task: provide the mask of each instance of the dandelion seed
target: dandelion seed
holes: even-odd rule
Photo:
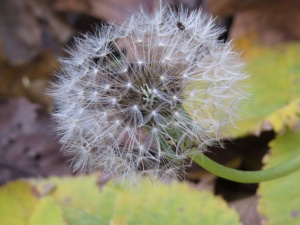
[[[161,6],[151,15],[143,11],[135,14],[121,25],[110,24],[99,29],[96,35],[86,35],[82,38],[75,39],[77,50],[68,50],[70,58],[62,59],[62,68],[50,94],[56,102],[57,110],[53,115],[57,122],[57,129],[61,137],[64,152],[73,156],[72,166],[76,170],[90,171],[100,169],[107,173],[116,175],[122,179],[126,177],[135,179],[144,173],[155,177],[178,176],[182,171],[189,149],[183,146],[196,145],[199,152],[205,151],[207,147],[219,141],[219,135],[223,128],[230,124],[235,115],[238,104],[244,97],[244,92],[240,90],[240,82],[247,77],[243,72],[243,63],[240,62],[239,55],[232,50],[231,43],[223,43],[217,39],[223,30],[216,27],[213,19],[205,15],[200,11],[188,12],[180,7],[177,13],[168,6]]]

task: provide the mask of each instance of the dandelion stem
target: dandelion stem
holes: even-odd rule
[[[265,169],[260,171],[243,171],[230,168],[224,166],[212,160],[203,154],[197,155],[190,155],[194,162],[195,162],[202,167],[208,171],[220,177],[233,181],[241,183],[257,183],[271,180],[282,177],[289,174],[294,172],[300,168],[300,156],[294,158],[289,161],[282,164],[269,169]]]

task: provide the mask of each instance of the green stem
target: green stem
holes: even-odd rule
[[[205,169],[214,174],[220,177],[233,181],[243,183],[257,183],[266,181],[278,178],[289,174],[296,171],[296,170],[300,169],[300,156],[296,157],[291,160],[280,165],[272,168],[259,171],[243,171],[229,168],[219,164],[215,162],[203,154],[199,154],[193,155],[191,153],[190,157],[195,162]]]

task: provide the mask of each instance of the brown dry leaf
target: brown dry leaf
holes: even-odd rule
[[[256,196],[252,196],[250,197],[232,202],[229,204],[231,208],[235,208],[238,213],[243,224],[246,225],[258,225],[262,224],[260,222],[262,218],[262,216],[258,213],[257,209],[258,201],[258,197]]]
[[[150,0],[143,1],[137,0],[125,0],[121,1],[117,0],[88,0],[84,1],[78,0],[54,0],[54,9],[59,11],[68,12],[79,13],[88,15],[107,21],[122,22],[122,20],[132,13],[138,9],[142,2],[147,8],[151,8],[154,2]]]
[[[22,1],[16,0],[2,2],[0,9],[0,38],[3,43],[1,47],[1,50],[8,63],[14,66],[23,66],[29,63],[39,55],[45,47],[54,47],[54,50],[60,49],[60,44],[64,43],[70,39],[74,32],[67,23],[63,21],[54,13],[46,0],[41,1],[35,0]]]
[[[235,12],[243,10],[256,5],[260,0],[250,0],[246,1],[242,0],[208,0],[206,4],[207,7],[209,11],[215,15],[229,16],[234,14]],[[263,0],[265,1],[269,1],[270,3],[270,0]]]
[[[30,103],[28,100],[21,98],[20,99],[2,100],[0,103],[0,172],[0,183],[3,183],[8,180],[16,177],[41,175],[56,174],[60,175],[65,174],[70,174],[69,166],[66,163],[66,158],[64,158],[60,152],[60,147],[57,143],[55,136],[51,130],[51,124],[49,115],[41,111],[41,107],[39,105]]]
[[[235,15],[234,20],[230,32],[230,38],[234,39],[249,36],[253,36],[258,39],[258,41],[264,44],[272,45],[287,41],[298,40],[300,39],[300,0],[290,0],[270,1],[267,0],[263,1],[256,1],[256,4],[253,3],[253,7],[249,7],[239,11]]]
[[[65,21],[60,18],[53,10],[48,0],[27,0],[28,7],[30,8],[31,12],[39,23],[43,30],[43,35],[49,37],[43,39],[50,39],[52,38],[54,43],[52,44],[64,44],[72,37],[74,33],[74,29]],[[48,47],[50,47],[46,45],[49,45],[49,40],[43,40],[44,42],[43,44],[47,46]],[[56,47],[60,48],[60,46],[56,46]]]
[[[42,43],[42,31],[39,25],[32,14],[28,10],[26,1],[11,0],[9,1],[1,1],[0,14],[0,37],[3,41],[2,50],[8,61],[13,65],[22,65],[28,63],[32,59],[37,56],[41,49]]]
[[[112,21],[117,23],[121,23],[124,19],[134,12],[139,10],[140,5],[147,9],[153,9],[158,0],[121,0],[123,1],[117,0],[88,0],[84,1],[80,0],[54,0],[54,9],[58,11],[67,12],[79,13],[84,14],[107,21]],[[197,7],[197,0],[167,0],[165,1],[171,4],[183,4],[190,8],[194,8]]]
[[[5,96],[10,96],[17,97],[24,96],[30,99],[35,102],[39,103],[47,107],[52,106],[52,101],[45,93],[45,89],[49,82],[50,77],[58,66],[58,62],[52,53],[47,51],[28,65],[20,67],[13,67],[4,62],[0,60],[0,95]]]

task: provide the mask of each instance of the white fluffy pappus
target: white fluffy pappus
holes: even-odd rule
[[[70,58],[61,59],[62,67],[50,92],[56,103],[56,110],[53,114],[65,153],[72,156],[72,165],[74,170],[89,171],[100,169],[107,173],[117,175],[117,177],[135,179],[143,174],[148,174],[156,178],[181,174],[187,155],[192,147],[201,152],[218,141],[220,132],[227,124],[231,124],[240,102],[246,94],[240,89],[240,82],[247,77],[243,72],[243,65],[237,53],[232,50],[231,43],[224,43],[218,39],[223,30],[216,27],[213,19],[198,11],[188,12],[181,7],[176,13],[168,6],[158,7],[152,15],[142,10],[128,18],[122,25],[108,24],[98,28],[96,34],[87,34],[75,39],[76,49],[69,49]]]

